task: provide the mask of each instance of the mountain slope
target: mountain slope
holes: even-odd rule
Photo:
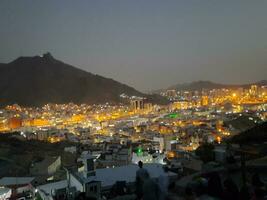
[[[258,143],[262,144],[267,141],[267,133],[266,135],[267,127],[267,122],[262,122],[264,123],[259,124],[256,126],[239,134],[240,135],[235,135],[234,137],[229,140],[234,143],[245,144],[254,143]]]
[[[168,89],[185,90],[193,91],[194,90],[211,89],[229,88],[237,88],[241,87],[246,88],[250,87],[251,84],[255,84],[260,86],[265,85],[267,85],[267,81],[265,80],[263,80],[255,83],[239,85],[234,85],[222,84],[216,83],[209,81],[198,81],[189,83],[181,84],[177,84],[168,88]]]
[[[26,57],[21,57],[7,64],[0,64],[0,105],[4,105],[16,103],[26,106],[39,106],[48,103],[67,103],[71,102],[79,104],[82,103],[98,103],[111,102],[116,103],[121,101],[119,95],[123,93],[128,94],[126,95],[147,96],[146,95],[126,85],[110,79],[84,71],[64,63],[53,58],[51,54],[47,53],[42,56]]]

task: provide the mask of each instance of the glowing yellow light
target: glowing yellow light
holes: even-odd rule
[[[218,136],[216,139],[219,145],[221,142],[221,137]]]
[[[167,157],[170,158],[170,159],[175,157],[175,153],[173,151],[169,151],[167,154]]]

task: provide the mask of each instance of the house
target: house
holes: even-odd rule
[[[36,191],[40,196],[42,199],[43,200],[53,200],[54,198],[61,197],[67,194],[67,190],[66,192],[67,186],[67,180],[62,180],[64,181],[61,181],[50,183],[43,185],[38,186],[36,190]]]
[[[0,187],[0,200],[4,200],[10,198],[12,193],[12,190],[10,188],[4,187]]]
[[[69,189],[77,192],[75,193],[84,192],[87,197],[93,197],[100,200],[100,195],[107,192],[111,190],[114,185],[118,183],[124,183],[128,187],[134,187],[136,179],[136,171],[138,170],[138,166],[134,164],[117,167],[111,168],[95,169],[94,165],[94,157],[87,155],[82,158],[84,166],[83,171],[79,171],[71,169],[68,170],[67,177],[68,185]],[[171,172],[164,172],[163,167],[164,166],[160,164],[151,163],[149,164],[144,164],[144,168],[149,172],[151,178],[157,181],[160,176],[168,176],[170,180],[175,179],[178,174]]]
[[[0,187],[8,188],[11,189],[11,195],[15,197],[20,196],[21,196],[21,194],[27,195],[28,194],[32,194],[34,190],[34,188],[32,185],[33,182],[35,178],[33,177],[4,177],[0,179]]]
[[[37,186],[38,192],[43,200],[52,200],[53,198],[60,197],[67,195],[68,199],[73,199],[79,195],[83,195],[96,199],[101,199],[101,196],[108,194],[114,189],[114,186],[118,187],[125,186],[132,191],[134,190],[136,178],[136,171],[138,170],[138,166],[134,164],[111,168],[95,169],[94,157],[88,154],[82,156],[83,167],[79,170],[75,169],[66,169],[67,173],[67,179],[59,182],[50,183],[45,185]],[[144,164],[144,168],[147,170],[150,175],[156,182],[160,176],[168,176],[171,182],[173,180],[177,177],[177,174],[172,172],[164,172],[163,165],[159,164]]]
[[[41,162],[33,163],[33,165],[30,169],[30,174],[34,176],[47,175],[53,175],[61,166],[61,157],[59,156],[55,157],[47,157],[43,160]]]

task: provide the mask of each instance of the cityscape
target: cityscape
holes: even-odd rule
[[[243,18],[247,13],[242,9],[251,9],[251,13],[261,13],[252,19],[264,20],[266,3],[247,2],[243,4],[239,1],[233,4],[205,1],[201,4],[180,2],[129,2],[79,2],[45,2],[28,0],[23,3],[4,1],[0,3],[0,23],[5,16],[6,32],[0,33],[0,40],[3,44],[0,57],[0,200],[131,200],[203,200],[207,199],[230,200],[267,200],[267,86],[266,47],[261,49],[260,33],[267,33],[258,23],[250,26],[255,28],[244,44],[253,44],[258,50],[255,57],[249,55],[237,57],[243,48],[242,41],[243,28],[240,24],[245,23]],[[202,23],[211,33],[201,35],[201,40],[211,40],[202,48],[187,46],[177,48],[169,40],[181,37],[181,41],[199,38],[191,30],[203,30],[197,25],[199,15]],[[235,31],[232,43],[227,30],[219,29],[214,36],[212,30],[219,25],[212,21],[212,16],[230,26],[239,24]],[[182,32],[174,36],[172,31],[177,31],[169,21],[178,18],[186,21],[176,21],[181,26],[187,24],[188,35]],[[230,13],[214,13],[214,9],[218,7],[228,9],[231,4]],[[212,48],[214,38],[219,40],[217,44],[224,53]],[[18,25],[25,20],[33,27]],[[220,43],[220,31],[226,34]],[[55,34],[55,30],[65,33],[60,36]],[[217,64],[207,65],[214,58]],[[29,31],[27,37],[23,36],[25,29]],[[229,52],[238,62],[227,56]],[[19,37],[21,43],[13,44]],[[173,52],[183,55],[172,56]],[[241,48],[236,55],[235,48]],[[12,18],[12,10],[17,18]],[[232,44],[240,38],[240,43]],[[158,44],[158,38],[164,42]],[[228,14],[234,17],[228,19]],[[171,29],[166,32],[166,26]],[[207,64],[202,60],[208,59]],[[14,34],[13,29],[19,32]]]

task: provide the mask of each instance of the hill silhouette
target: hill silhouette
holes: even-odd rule
[[[123,93],[129,96],[147,97],[150,101],[162,103],[166,101],[160,97],[143,94],[132,87],[125,85],[114,80],[90,73],[67,64],[54,58],[50,53],[47,53],[42,56],[26,57],[20,57],[10,63],[4,64],[0,64],[0,105],[14,104],[16,103],[25,106],[40,106],[49,103],[67,103],[72,102],[77,104],[86,103],[90,104],[97,103],[103,103],[107,102],[116,103],[123,101],[119,94]]]
[[[211,89],[220,89],[224,88],[231,89],[236,89],[241,87],[244,88],[248,88],[253,84],[260,86],[262,86],[267,85],[267,80],[262,80],[258,82],[246,84],[223,84],[217,83],[210,81],[204,81],[200,80],[202,81],[196,81],[188,83],[178,84],[171,86],[166,89],[163,89],[156,91],[157,93],[168,89],[174,89],[178,91],[200,91],[204,89],[210,90]]]

